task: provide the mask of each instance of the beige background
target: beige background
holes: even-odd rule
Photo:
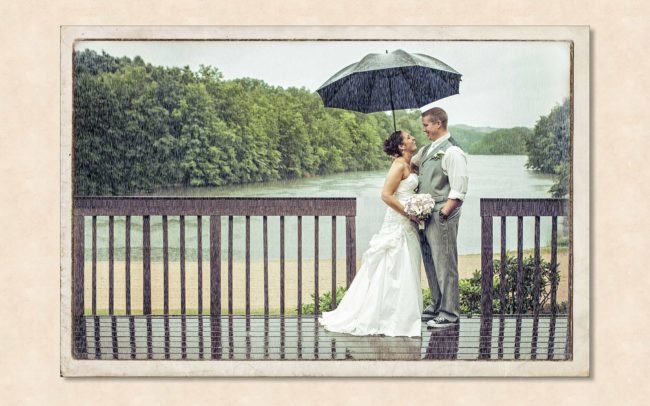
[[[648,245],[645,205],[647,164],[644,128],[648,127],[646,98],[640,91],[650,88],[648,56],[644,57],[648,30],[648,11],[641,1],[576,1],[566,5],[563,1],[532,2],[512,1],[455,1],[453,6],[437,2],[356,1],[354,6],[343,5],[344,1],[283,1],[281,5],[268,1],[240,1],[236,7],[217,1],[158,2],[143,1],[137,6],[116,0],[109,3],[32,1],[2,5],[3,23],[0,27],[3,43],[0,89],[0,152],[0,180],[2,185],[0,225],[0,257],[3,263],[0,290],[0,364],[3,370],[0,382],[0,397],[8,404],[193,404],[212,403],[305,404],[314,402],[342,405],[470,402],[510,404],[517,400],[524,404],[543,401],[555,404],[643,404],[648,395],[648,326],[646,310],[649,277],[640,264]],[[516,24],[545,25],[591,25],[592,29],[592,286],[592,378],[584,379],[121,379],[59,379],[59,25],[73,24],[252,24],[339,24],[380,25],[395,24],[481,25]]]

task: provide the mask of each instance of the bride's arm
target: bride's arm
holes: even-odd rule
[[[389,206],[399,213],[408,218],[403,206],[394,196],[394,194],[402,179],[402,176],[406,167],[406,163],[395,160],[393,163],[386,177],[381,196],[382,200]]]

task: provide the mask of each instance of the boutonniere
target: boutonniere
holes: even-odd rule
[[[443,151],[438,151],[433,155],[433,159],[436,160],[440,160],[443,156],[446,153]]]

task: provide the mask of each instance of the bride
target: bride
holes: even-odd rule
[[[404,210],[404,203],[413,195],[418,183],[417,175],[411,172],[410,159],[417,149],[415,138],[403,131],[395,131],[384,143],[384,151],[395,158],[386,177],[381,196],[383,201],[389,206],[380,229],[370,240],[369,247],[362,257],[362,266],[339,305],[334,311],[323,313],[319,321],[329,331],[361,335],[382,334],[388,336],[421,336],[421,317],[423,302],[420,281],[420,267],[421,255],[419,242],[415,227]]]

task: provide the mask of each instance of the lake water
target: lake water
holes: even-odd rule
[[[365,172],[345,173],[321,177],[233,187],[169,189],[158,191],[154,195],[167,196],[296,197],[353,197],[357,199],[356,237],[358,259],[367,248],[371,236],[378,231],[387,207],[379,198],[386,170]],[[469,190],[462,209],[458,239],[459,254],[480,254],[481,223],[479,213],[480,198],[544,198],[551,197],[548,191],[553,183],[552,176],[535,173],[525,168],[527,156],[490,156],[470,155],[468,159],[469,167]],[[331,217],[320,217],[319,254],[322,259],[330,258],[331,249]],[[262,218],[251,217],[251,260],[262,259]],[[162,259],[162,221],[160,216],[151,216],[152,258],[155,262]],[[287,217],[285,222],[286,232],[286,259],[296,259],[297,218]],[[234,217],[234,254],[236,262],[244,260],[244,217]],[[314,236],[314,218],[303,218],[303,255],[304,259],[313,258]],[[269,217],[269,259],[279,259],[279,217]],[[186,221],[186,244],[188,261],[196,257],[196,218],[188,217]],[[98,255],[100,259],[106,256],[108,235],[107,226],[107,217],[98,217]],[[134,260],[141,256],[141,218],[134,217],[132,221],[132,254]],[[124,217],[115,217],[116,260],[123,256],[124,236]],[[337,256],[343,258],[345,251],[345,221],[342,217],[337,219]],[[179,246],[178,217],[169,217],[169,240],[171,248]],[[527,218],[524,223],[524,248],[533,248],[533,218]],[[516,218],[508,218],[507,243],[509,249],[516,249]],[[541,245],[549,245],[551,230],[550,219],[542,217],[541,230]],[[204,218],[203,231],[203,259],[209,259],[208,222]],[[224,217],[222,224],[222,242],[225,256],[227,237],[227,221]],[[495,220],[495,253],[499,250],[499,222]],[[90,233],[86,232],[87,258],[90,258]],[[171,249],[170,260],[177,259],[178,255]],[[86,230],[90,231],[90,221],[88,217]]]

